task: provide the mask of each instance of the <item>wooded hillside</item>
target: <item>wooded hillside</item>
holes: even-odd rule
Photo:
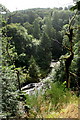
[[[73,99],[77,100],[80,94],[80,11],[80,1],[75,4],[76,5],[70,8],[66,7],[63,9],[62,7],[58,8],[39,8],[22,10],[18,11],[10,12],[7,8],[0,4],[0,10],[1,8],[0,15],[0,36],[1,42],[0,47],[1,51],[2,51],[0,60],[1,68],[1,75],[2,81],[1,79],[2,90],[1,88],[2,94],[2,115],[5,116],[14,116],[21,117],[25,115],[20,116],[19,105],[23,106],[25,110],[21,109],[23,110],[21,111],[25,111],[26,117],[39,117],[39,111],[40,113],[40,117],[45,117],[46,111],[50,112],[54,109],[55,110],[60,110],[60,107],[65,105],[62,105],[68,103]],[[26,93],[22,92],[22,87],[32,83],[37,83],[42,82],[43,84],[45,79],[46,89],[41,88],[41,92],[45,94],[38,93],[34,93],[36,94],[31,96]],[[58,61],[59,63],[60,64],[56,67],[51,67],[52,62],[56,62],[56,66]],[[47,82],[46,79],[49,75],[51,76],[48,80]],[[42,116],[42,112],[41,107],[45,112]],[[43,102],[47,107],[48,108],[44,107]],[[36,105],[37,102],[37,107]]]

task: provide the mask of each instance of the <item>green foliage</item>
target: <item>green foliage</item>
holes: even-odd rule
[[[65,68],[64,61],[62,60],[60,61],[60,65],[57,69],[55,68],[56,73],[55,73],[54,77],[54,81],[58,81],[62,83],[65,81]],[[62,56],[61,59],[63,59],[62,57],[64,56]]]
[[[52,103],[55,107],[55,110],[58,106],[59,107],[65,103],[69,102],[69,97],[70,99],[71,95],[67,90],[65,87],[65,86],[64,82],[62,85],[58,82],[51,84],[51,88],[47,90],[44,96],[45,96],[45,99],[47,99],[52,102]]]
[[[52,25],[51,16],[47,17],[44,18],[44,23],[46,23],[42,26],[43,32],[44,32],[48,35],[50,39],[51,39],[55,38],[56,34],[56,30],[54,29]]]
[[[30,63],[30,65],[28,69],[28,73],[30,77],[31,81],[30,79],[30,82],[39,82],[40,76],[40,71],[38,65],[36,63],[35,58],[34,60],[33,56],[31,56]],[[28,82],[29,82],[29,81],[28,80]]]
[[[59,59],[59,57],[67,51],[63,48],[62,44],[67,45],[67,47],[70,47],[68,37],[65,35],[64,37],[65,31],[69,32],[69,24],[68,26],[69,19],[74,13],[69,11],[68,9],[64,10],[62,8],[46,9],[42,9],[38,8],[38,9],[25,10],[17,11],[16,15],[14,11],[12,14],[7,12],[5,7],[4,7],[0,5],[0,7],[3,7],[2,11],[0,12],[4,12],[8,13],[6,14],[0,15],[0,22],[1,22],[0,27],[4,27],[2,29],[2,66],[3,64],[2,73],[3,87],[2,91],[3,111],[6,112],[11,113],[11,115],[16,115],[17,111],[18,100],[16,97],[16,91],[17,91],[19,87],[19,83],[20,81],[21,86],[25,85],[32,82],[39,82],[41,76],[45,77],[49,72],[50,70],[50,66],[52,58],[55,59]],[[63,60],[68,54],[66,54],[66,55],[60,58],[60,65],[57,69],[56,67],[53,77],[49,81],[53,80],[55,83],[51,85],[51,88],[47,89],[43,95],[37,93],[34,95],[30,95],[32,96],[25,95],[26,97],[26,101],[26,105],[29,105],[34,112],[34,116],[37,116],[37,112],[42,114],[41,112],[41,108],[44,102],[45,108],[44,112],[45,111],[49,111],[53,108],[51,106],[50,108],[50,104],[53,105],[54,109],[56,109],[60,106],[62,106],[64,102],[65,103],[69,102],[71,95],[67,89],[65,89],[65,66]],[[80,53],[79,49],[80,49],[79,43],[80,37],[80,29],[76,30],[75,28],[74,33],[74,39],[75,41],[73,45],[74,56],[75,56],[70,67],[70,71],[75,74],[79,77],[70,76],[71,83],[71,87],[75,87],[76,82],[76,78],[78,80],[78,84],[79,84],[80,78]],[[73,23],[72,26],[73,30],[75,27],[80,28],[80,26],[76,24],[79,23],[76,19]],[[77,9],[80,10],[80,2],[76,2],[77,5],[71,8],[73,10]],[[19,93],[19,101],[22,100],[25,101],[25,100],[23,100],[23,93],[20,95]],[[17,77],[17,71],[19,71],[19,76],[18,75]],[[78,20],[80,19],[80,15],[79,17],[77,16]],[[48,110],[47,106],[49,103],[49,108]],[[7,18],[6,22],[5,19],[7,17],[9,17],[9,19]],[[4,20],[1,20],[2,16]],[[18,76],[20,80],[18,82]],[[9,22],[10,19],[11,17],[11,21]],[[73,28],[74,23],[75,21],[75,24]]]
[[[33,34],[33,25],[27,22],[26,21],[23,25],[27,30],[28,34]]]
[[[5,13],[4,12],[8,13],[9,11],[4,5],[0,4],[0,12],[3,13],[1,12]]]
[[[2,83],[3,81],[2,86],[2,111],[6,113],[7,113],[7,112],[11,114],[11,116],[17,115],[16,114],[18,109],[17,106],[18,102],[16,96],[16,92],[15,92],[17,89],[17,84],[16,75],[14,71],[13,72],[13,67],[15,66],[8,66],[10,67],[6,66],[3,66],[2,69],[2,77],[1,75],[2,79]]]
[[[40,42],[36,41],[36,39],[34,40],[32,36],[27,34],[27,30],[19,24],[11,24],[9,25],[8,25],[4,27],[3,28],[2,30],[4,38],[3,39],[3,43],[5,47],[4,51],[8,53],[7,54],[8,58],[9,56],[10,61],[12,59],[16,66],[17,67],[23,66],[22,67],[26,66],[27,69],[29,64],[30,63],[28,63],[31,56],[31,54],[32,56],[34,51],[34,55],[35,55],[37,43],[38,43]],[[6,45],[7,47],[7,51],[6,50]],[[11,58],[10,60],[10,56]]]
[[[12,39],[11,38],[11,43],[15,45],[15,48],[18,54],[22,54],[20,53],[25,52],[25,48],[26,46],[25,45],[28,39],[27,32],[25,28],[21,26],[19,25],[21,24],[13,24],[9,25],[6,25],[8,26],[4,27],[2,31],[4,36],[7,37],[11,37]],[[22,45],[23,47],[24,48],[21,47]],[[18,44],[19,44],[19,45],[18,46]]]
[[[36,21],[33,22],[33,34],[34,38],[39,39],[40,37],[40,27],[38,18],[34,20]]]
[[[27,61],[27,65],[26,65],[28,69],[28,60],[31,56],[29,55],[33,55],[33,53],[35,54],[35,58],[36,56],[37,58],[36,53],[37,52],[35,46],[29,41],[28,43],[28,40],[32,39],[27,35],[25,35],[25,32],[29,34],[34,36],[35,38],[40,39],[42,38],[44,31],[47,34],[51,42],[51,46],[52,50],[51,49],[53,59],[57,59],[63,54],[62,47],[56,42],[53,40],[58,40],[61,44],[62,42],[61,30],[64,24],[68,23],[68,19],[70,15],[71,16],[72,13],[67,10],[66,11],[61,8],[59,9],[56,8],[52,9],[37,9],[27,10],[23,10],[15,12],[8,14],[8,16],[12,16],[11,18],[11,22],[14,23],[21,23],[21,24],[20,26],[20,24],[15,24],[11,25],[13,24],[7,26],[7,29],[6,28],[5,31],[7,30],[8,32],[7,33],[7,37],[10,33],[10,37],[11,35],[12,37],[11,43],[13,40],[15,45],[16,50],[18,53],[19,54],[25,53],[26,51],[27,57],[26,56],[25,61]],[[18,62],[20,61],[18,59],[16,62],[17,66],[18,64],[22,64],[22,66],[24,66],[22,62]],[[22,25],[26,28],[27,29],[25,29],[21,26]],[[19,46],[18,43],[21,43]],[[34,49],[34,53],[33,51],[32,53],[33,50],[31,49]],[[27,46],[24,45],[27,44]],[[23,47],[23,48],[21,47],[22,45]],[[55,54],[56,51],[56,56]],[[4,33],[4,29],[3,32]],[[19,67],[18,65],[17,67]],[[23,29],[25,30],[22,30]],[[59,47],[56,47],[57,46]]]
[[[77,4],[69,9],[73,11],[75,10],[78,9],[76,10],[80,11],[80,1],[79,1],[75,3]]]
[[[43,33],[40,45],[38,49],[37,57],[38,65],[44,70],[45,68],[45,70],[49,68],[51,61],[52,56],[51,51],[51,45],[50,40],[47,34],[45,33]]]
[[[38,92],[35,91],[35,94],[30,95],[32,96],[26,95],[26,105],[30,107],[31,108],[29,112],[30,117],[35,118],[33,117],[37,118],[44,117],[46,115],[50,114],[52,110],[53,111],[59,111],[62,107],[72,101],[70,100],[73,100],[73,97],[70,92],[70,91],[65,88],[66,86],[65,87],[65,82],[61,84],[58,82],[54,83],[51,83],[51,88],[47,88],[45,91],[45,93],[42,89],[38,95]]]

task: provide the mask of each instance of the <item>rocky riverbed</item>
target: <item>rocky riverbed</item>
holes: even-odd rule
[[[60,63],[59,61],[57,62],[52,61],[50,67],[53,69],[51,71],[46,78],[42,79],[39,83],[31,83],[21,88],[21,90],[27,94],[32,95],[30,94],[35,94],[35,92],[40,92],[42,89],[43,93],[47,88],[50,88],[51,81],[52,83],[54,80],[55,69],[59,67]]]

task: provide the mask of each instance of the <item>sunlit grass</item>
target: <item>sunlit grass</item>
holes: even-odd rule
[[[71,107],[75,106],[76,110],[77,112],[77,108],[76,107],[78,107],[78,97],[74,94],[73,96],[71,92],[72,91],[67,90],[64,85],[59,86],[61,85],[57,83],[54,84],[54,82],[51,86],[51,88],[46,90],[44,94],[38,93],[40,94],[36,93],[36,94],[31,96],[27,96],[26,103],[27,104],[31,107],[31,109],[29,114],[30,116],[28,117],[35,118],[59,118],[61,113],[62,116],[62,113],[66,113],[67,115],[66,110],[65,108],[68,106],[73,106]]]

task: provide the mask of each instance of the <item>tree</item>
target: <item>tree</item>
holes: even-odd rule
[[[49,69],[51,61],[52,56],[51,51],[51,42],[47,34],[45,33],[43,33],[41,40],[41,42],[38,49],[37,58],[38,63],[40,67],[44,70],[45,70]]]
[[[8,25],[4,27],[3,28],[2,33],[3,31],[3,35],[5,39],[7,52],[9,57],[11,55],[13,54],[11,54],[9,55],[8,49],[11,48],[12,48],[15,53],[15,55],[18,55],[13,57],[15,63],[13,63],[17,66],[15,67],[23,66],[21,67],[25,66],[28,67],[28,62],[30,55],[31,57],[32,49],[32,37],[27,34],[27,30],[19,24],[11,24],[9,25]]]
[[[45,32],[51,40],[55,38],[56,34],[56,30],[54,29],[52,25],[51,16],[49,17],[44,18],[44,22],[45,24],[41,27],[43,28],[43,32]]]
[[[18,103],[16,95],[15,96],[16,92],[15,91],[17,90],[17,86],[16,75],[14,71],[12,70],[13,68],[13,66],[2,66],[2,76],[1,74],[2,82],[2,112],[7,114],[5,115],[8,116],[6,115],[14,116],[17,114],[18,106],[17,108]]]
[[[30,65],[28,69],[28,72],[31,79],[31,80],[30,82],[39,82],[40,79],[40,71],[38,65],[36,64],[36,62],[33,56],[32,55],[30,60]],[[28,82],[29,82],[29,81]]]
[[[40,27],[38,19],[35,19],[35,20],[33,24],[33,34],[34,38],[39,39],[40,37]]]
[[[10,12],[4,5],[0,4],[0,14],[5,13],[9,13]]]
[[[62,47],[55,41],[59,41],[61,44],[62,40],[62,37],[60,33],[61,32],[57,32],[56,29],[53,28],[52,23],[51,16],[49,17],[44,18],[44,23],[45,23],[42,27],[43,32],[45,32],[48,36],[50,40],[51,44],[51,50],[53,59],[57,59],[61,56],[62,52]],[[57,46],[57,47],[56,48],[56,46]],[[55,53],[56,53],[56,54],[55,55]]]
[[[80,26],[79,28],[80,24],[80,15],[78,15],[78,17],[77,21],[78,27],[76,37],[76,43],[77,47],[76,45],[77,49],[75,49],[75,54],[77,54],[77,62],[76,60],[77,64],[77,72],[76,70],[77,77],[78,87],[79,93],[80,91]]]
[[[66,87],[69,88],[70,86],[70,77],[69,79],[70,73],[69,69],[70,67],[74,56],[73,47],[73,30],[76,28],[73,28],[73,21],[75,18],[76,14],[75,14],[70,21],[68,29],[68,32],[66,32],[67,37],[68,36],[70,47],[67,47],[65,46],[70,53],[70,55],[65,58],[65,62],[66,76]],[[76,5],[71,8],[71,10],[75,10],[75,9],[79,10],[79,6],[80,2],[77,2]]]
[[[23,25],[27,30],[28,34],[33,34],[33,25],[27,22],[26,21]]]
[[[16,74],[14,70],[14,65],[10,63],[12,63],[12,62],[9,56],[9,52],[12,52],[12,50],[9,50],[11,49],[7,47],[7,51],[6,48],[6,46],[8,43],[6,39],[7,38],[2,37],[2,57],[1,55],[2,59],[2,67],[1,72],[2,86],[2,111],[4,114],[5,112],[7,117],[8,115],[12,116],[16,115],[17,111],[17,107],[18,103],[16,96],[15,97],[16,92],[15,92],[17,89],[17,83]]]

